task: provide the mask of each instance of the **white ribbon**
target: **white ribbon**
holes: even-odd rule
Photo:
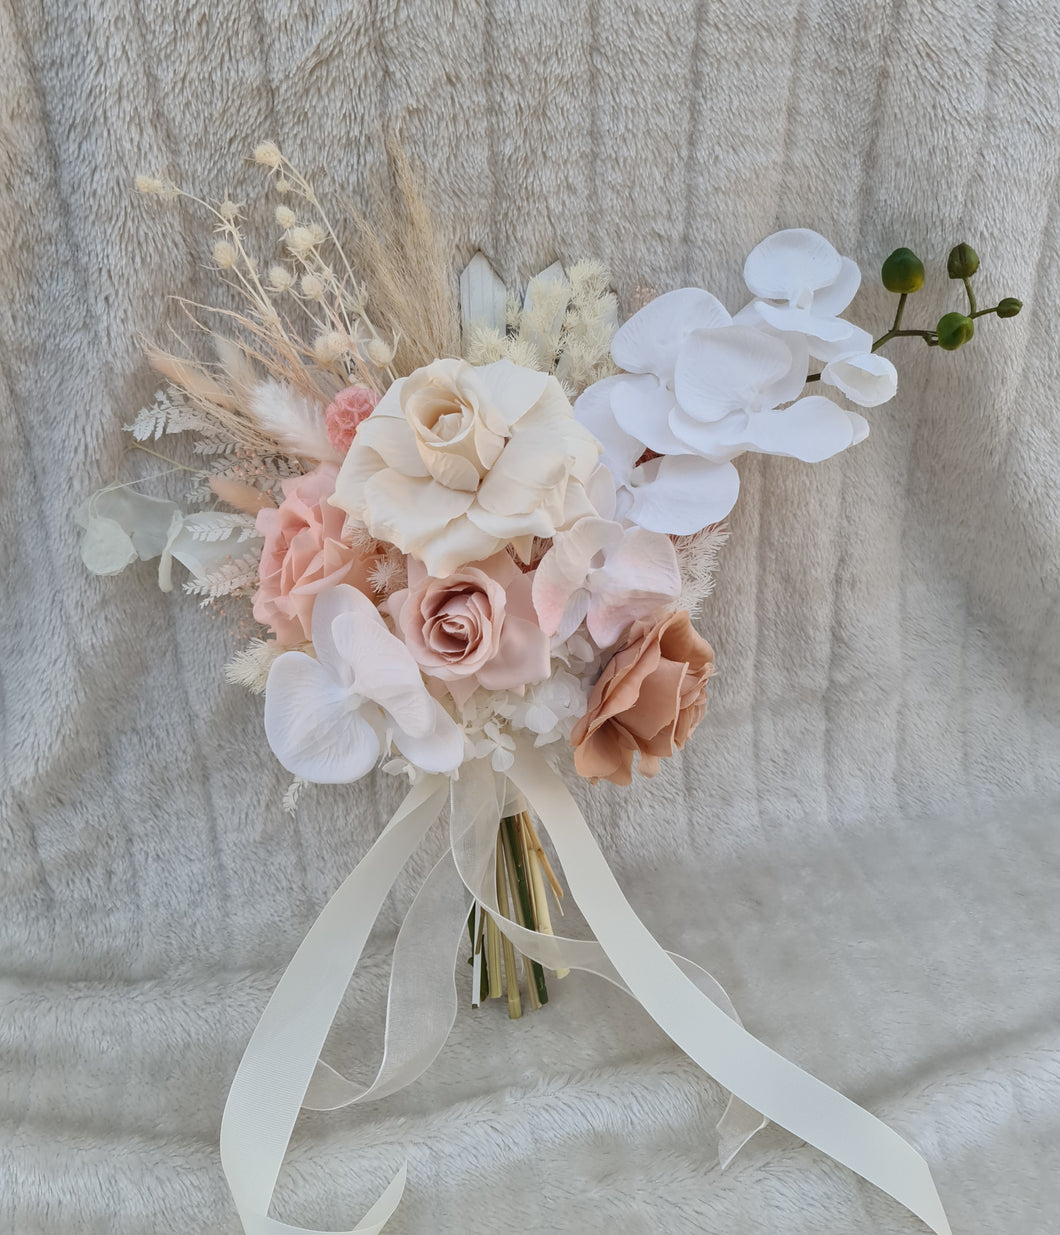
[[[443,777],[431,777],[413,788],[382,835],[326,905],[289,964],[254,1031],[233,1080],[222,1119],[220,1142],[221,1161],[246,1235],[289,1235],[306,1229],[281,1223],[267,1216],[280,1167],[323,1045],[376,917],[407,859],[415,850],[444,806],[448,783]],[[349,1235],[378,1235],[401,1199],[406,1172],[404,1164],[376,1203]]]
[[[451,787],[445,777],[429,776],[415,786],[377,841],[321,913],[289,965],[256,1028],[235,1076],[221,1123],[221,1159],[247,1235],[326,1235],[277,1222],[267,1214],[300,1105],[325,1110],[393,1093],[426,1071],[442,1048],[456,1016],[454,964],[467,919],[466,887],[521,952],[552,969],[578,968],[603,976],[631,994],[694,1061],[733,1094],[719,1128],[722,1165],[769,1119],[824,1151],[897,1199],[938,1235],[952,1235],[927,1165],[916,1151],[878,1119],[765,1046],[743,1028],[722,987],[702,968],[661,948],[629,906],[569,792],[536,749],[519,742],[507,785],[483,760],[465,765],[453,786],[450,831],[452,866],[447,853],[426,878],[398,933],[391,976],[383,1059],[376,1079],[367,1087],[353,1085],[318,1058],[369,932],[400,871],[439,814]],[[553,843],[571,893],[596,938],[581,940],[537,933],[499,914],[494,875],[500,813],[512,813],[513,788],[528,800]],[[407,1170],[403,1165],[374,1206],[348,1235],[378,1235],[400,1200]]]

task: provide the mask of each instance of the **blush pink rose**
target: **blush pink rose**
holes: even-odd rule
[[[386,603],[399,634],[426,676],[443,682],[458,705],[462,706],[479,685],[490,690],[519,690],[527,684],[544,680],[550,673],[550,640],[539,627],[532,601],[532,575],[523,573],[508,553],[500,552],[483,561],[464,565],[443,579],[429,576],[420,561],[409,558],[409,587],[392,595]]]
[[[594,782],[602,778],[623,786],[631,783],[634,757],[639,755],[637,772],[652,778],[659,770],[661,758],[670,756],[683,745],[704,714],[707,681],[713,669],[713,650],[693,628],[687,611],[667,613],[657,620],[638,620],[633,623],[620,650],[608,661],[589,698],[586,712],[571,734],[576,772]]]
[[[344,513],[328,503],[338,471],[337,465],[324,463],[308,474],[282,481],[284,500],[278,508],[262,509],[256,517],[256,528],[266,540],[259,570],[260,585],[253,599],[254,618],[271,629],[280,643],[292,647],[311,640],[311,620],[314,603],[318,594],[339,584],[350,584],[372,599],[374,594],[367,575],[376,561],[343,540]]]
[[[325,415],[325,427],[329,441],[334,448],[344,454],[348,451],[360,424],[371,415],[379,401],[379,395],[367,387],[354,385],[339,392],[327,407]]]

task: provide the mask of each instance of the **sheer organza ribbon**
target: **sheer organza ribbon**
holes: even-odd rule
[[[390,1095],[422,1075],[439,1055],[458,1011],[454,971],[460,948],[466,946],[467,892],[489,912],[517,949],[551,969],[582,969],[608,979],[635,998],[679,1047],[733,1095],[719,1126],[719,1155],[724,1166],[756,1130],[771,1120],[855,1171],[917,1215],[937,1235],[952,1235],[927,1164],[911,1146],[877,1118],[764,1045],[743,1028],[724,990],[704,969],[660,947],[626,901],[572,796],[538,751],[521,742],[506,778],[495,774],[484,760],[464,765],[456,782],[432,776],[415,785],[368,853],[325,906],[281,978],[248,1044],[229,1093],[221,1128],[221,1159],[246,1235],[320,1235],[268,1217],[277,1178],[300,1108],[329,1109]],[[373,1083],[357,1087],[318,1058],[372,926],[399,873],[443,811],[447,798],[450,803],[450,848],[425,879],[398,932],[392,964],[382,1062]],[[534,932],[498,912],[494,872],[499,818],[522,806],[524,797],[551,840],[573,899],[596,938],[573,939]],[[337,1235],[374,1235],[382,1229],[403,1195],[406,1173],[404,1164],[358,1225]]]

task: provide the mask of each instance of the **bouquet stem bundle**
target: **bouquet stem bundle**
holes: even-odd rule
[[[496,881],[497,904],[500,913],[528,929],[545,934],[553,934],[548,898],[550,888],[560,912],[563,889],[544,851],[529,813],[524,811],[501,819],[498,826]],[[493,917],[480,903],[472,908],[468,924],[474,952],[470,960],[474,970],[472,1004],[477,1007],[483,999],[507,997],[510,1018],[516,1019],[522,1016],[523,1003],[518,970],[522,969],[522,981],[529,1010],[535,1010],[549,1001],[544,968],[540,963],[516,952],[514,945],[502,932]],[[557,979],[566,976],[569,970],[555,970]]]

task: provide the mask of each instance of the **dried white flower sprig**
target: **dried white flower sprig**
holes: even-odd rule
[[[461,304],[464,329],[464,357],[475,366],[506,359],[519,366],[557,375],[571,396],[616,371],[611,355],[611,343],[618,325],[618,307],[608,270],[599,262],[579,261],[566,270],[558,262],[530,279],[521,297],[508,293],[482,253],[474,256],[461,277]]]

